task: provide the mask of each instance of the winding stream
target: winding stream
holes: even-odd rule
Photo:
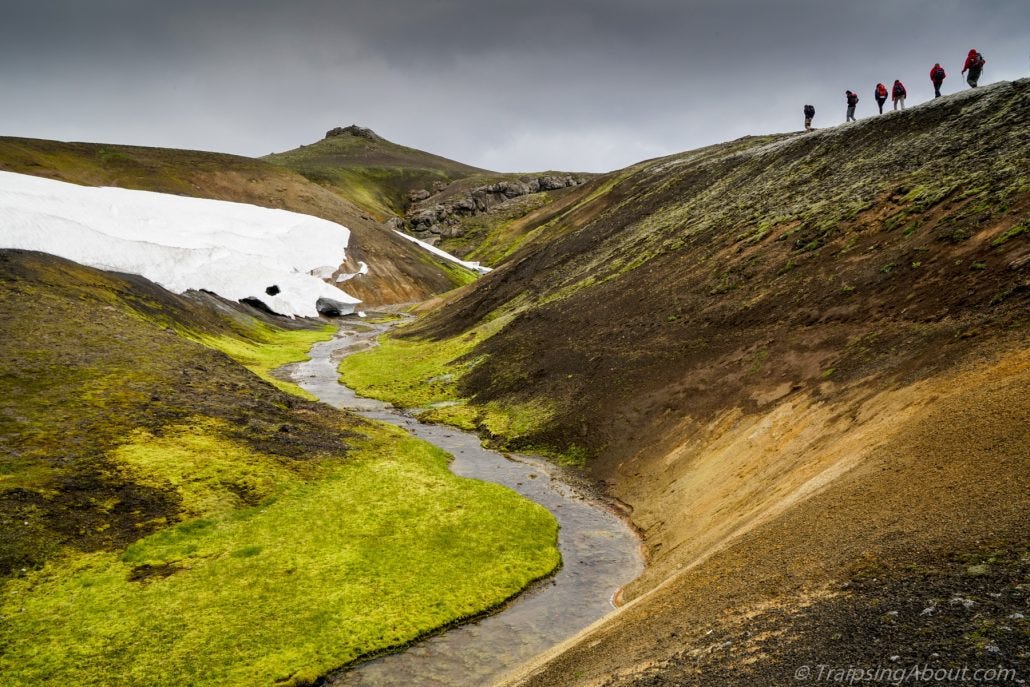
[[[542,460],[521,456],[511,459],[482,447],[478,436],[442,425],[424,424],[377,400],[362,398],[338,382],[337,364],[346,355],[369,347],[387,327],[345,322],[333,340],[314,345],[310,361],[292,366],[288,370],[293,380],[328,404],[398,426],[454,455],[450,468],[458,475],[502,484],[547,507],[560,523],[559,546],[564,564],[554,576],[533,586],[500,612],[425,639],[405,651],[366,662],[329,677],[329,686],[422,686],[487,685],[530,658],[570,636],[613,610],[612,596],[623,585],[635,578],[643,569],[638,539],[628,526],[601,503],[587,497],[556,478],[554,468]]]

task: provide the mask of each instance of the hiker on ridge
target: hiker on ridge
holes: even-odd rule
[[[887,99],[888,93],[886,86],[882,83],[878,83],[874,93],[874,97],[877,103],[879,109],[879,113],[882,114],[883,110],[883,106]]]
[[[849,90],[844,93],[846,94],[847,112],[847,117],[846,121],[855,121],[855,108],[859,100],[859,98],[857,94]]]
[[[930,71],[930,79],[934,86],[935,94],[935,99],[941,96],[940,88],[943,82],[946,77],[946,73],[940,63],[936,63]]]
[[[805,119],[804,121],[805,131],[812,131],[812,120],[815,114],[815,107],[807,103],[804,107],[803,111]]]
[[[904,86],[899,80],[895,80],[892,89],[893,106],[894,110],[898,110],[900,102],[900,110],[905,110],[905,99],[907,96],[907,92]]]
[[[963,68],[961,73],[964,74],[968,71],[967,82],[971,88],[976,88],[984,65],[986,61],[981,54],[974,49],[971,49],[968,54]]]

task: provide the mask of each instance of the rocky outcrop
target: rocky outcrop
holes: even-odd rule
[[[320,314],[331,317],[337,317],[347,315],[354,312],[354,304],[346,303],[333,299],[324,297],[319,297],[316,302],[316,309]]]
[[[368,128],[363,127],[353,124],[346,127],[336,127],[326,132],[325,138],[330,138],[345,135],[349,135],[364,138],[375,141],[382,140],[375,132]]]
[[[413,190],[407,195],[412,204],[405,217],[406,228],[415,235],[430,240],[436,237],[458,237],[464,234],[459,218],[471,216],[487,212],[492,208],[515,198],[536,193],[573,187],[583,183],[582,179],[572,176],[546,175],[525,180],[508,179],[476,188],[465,194],[433,204],[424,203],[438,193],[441,182],[435,183],[433,192],[423,189]]]

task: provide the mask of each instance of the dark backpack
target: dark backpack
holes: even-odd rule
[[[985,63],[984,57],[978,52],[977,52],[972,64],[972,67],[978,69],[982,69]]]
[[[804,108],[804,113],[805,117],[812,118],[815,114],[815,107],[807,104]]]
[[[857,93],[851,92],[847,97],[847,104],[850,106],[856,106],[859,100]]]
[[[946,75],[945,70],[941,67],[937,67],[933,73],[933,81],[943,81]]]

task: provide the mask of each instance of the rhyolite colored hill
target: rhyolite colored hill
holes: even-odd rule
[[[376,350],[345,362],[344,379],[362,379],[363,393],[428,398],[439,405],[428,416],[478,428],[511,450],[541,450],[582,466],[622,502],[643,536],[650,561],[646,573],[624,591],[628,606],[511,677],[511,685],[791,685],[799,665],[978,665],[1027,669],[1030,494],[1030,79],[959,93],[902,111],[810,133],[752,137],[643,163],[591,180],[560,206],[522,227],[536,235],[481,281],[444,298],[422,320]],[[423,379],[394,384],[378,375],[377,356],[414,356],[433,368]]]

